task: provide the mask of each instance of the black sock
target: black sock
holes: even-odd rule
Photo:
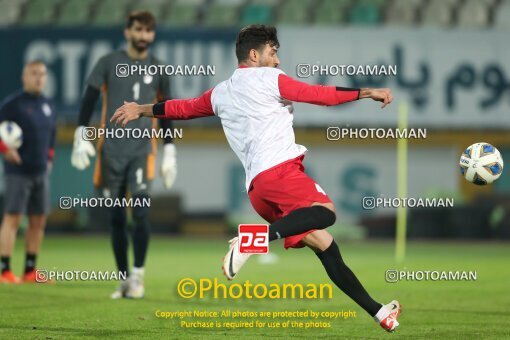
[[[114,207],[116,208],[112,208],[111,214],[112,228],[112,245],[114,253],[115,260],[119,271],[128,275],[128,238],[126,217],[126,213],[124,208]]]
[[[372,316],[373,318],[382,306],[381,304],[373,300],[363,287],[352,271],[347,267],[342,258],[338,247],[335,241],[333,240],[332,244],[323,252],[317,254],[331,280],[347,295]]]
[[[140,268],[144,266],[145,261],[149,242],[150,226],[149,219],[149,211],[148,207],[134,207],[133,212],[134,228],[132,233],[134,253],[134,267]]]
[[[323,206],[316,205],[309,207],[296,209],[284,217],[273,223],[269,227],[269,241],[272,241],[276,239],[300,234],[313,229],[323,229],[334,224],[336,217],[335,213],[329,209]]]
[[[6,271],[10,270],[10,256],[2,256],[0,260],[1,262],[1,272],[4,273]]]
[[[35,269],[36,259],[36,254],[26,253],[25,264],[24,273],[27,273],[34,270]]]

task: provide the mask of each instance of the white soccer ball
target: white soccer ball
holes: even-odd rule
[[[7,147],[17,149],[22,146],[23,138],[23,134],[22,130],[19,125],[12,121],[5,121],[0,124],[0,138]]]
[[[462,154],[460,160],[460,169],[462,174],[468,181],[478,185],[484,185],[492,183],[500,177],[502,173],[504,165],[503,160],[499,151],[495,147],[488,143],[480,142],[481,143],[476,143],[468,147]]]

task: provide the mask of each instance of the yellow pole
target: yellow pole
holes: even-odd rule
[[[407,143],[407,139],[403,138],[397,140],[397,193],[398,197],[403,198],[407,196],[407,179],[408,167],[407,154],[408,150]],[[406,240],[407,218],[407,208],[402,206],[397,207],[396,228],[396,243],[395,254],[397,262],[401,262],[404,260],[406,251]],[[408,106],[406,102],[400,102],[398,108],[399,112],[398,123],[398,127],[400,130],[407,129],[408,123]]]

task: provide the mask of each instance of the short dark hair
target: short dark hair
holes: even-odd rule
[[[136,20],[137,21],[139,22],[143,25],[152,30],[155,28],[156,22],[155,18],[151,12],[147,11],[133,11],[128,15],[126,23],[126,28],[131,28]]]
[[[236,55],[239,62],[245,61],[248,57],[250,50],[255,49],[259,52],[267,43],[272,47],[280,48],[277,36],[277,29],[273,26],[267,25],[253,24],[245,27],[241,29],[236,39]]]

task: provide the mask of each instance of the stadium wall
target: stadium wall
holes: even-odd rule
[[[315,75],[303,79],[309,82],[356,87],[392,87],[397,99],[410,103],[410,125],[418,127],[450,128],[497,129],[510,127],[510,122],[506,117],[508,103],[506,99],[510,70],[510,50],[500,41],[505,41],[507,33],[503,31],[486,30],[480,31],[425,29],[398,30],[389,28],[367,29],[343,28],[288,28],[282,27],[279,34],[281,43],[280,56],[282,69],[295,78],[299,65],[397,65],[397,75],[384,77],[360,76],[355,77]],[[0,31],[0,41],[9,41],[9,52],[0,56],[4,79],[19,79],[22,64],[20,60],[42,59],[48,63],[50,70],[48,93],[55,101],[63,120],[74,123],[85,78],[98,58],[123,44],[122,30],[118,28],[42,28],[35,30],[24,28],[5,28]],[[233,46],[236,29],[168,29],[159,29],[153,51],[164,62],[176,65],[215,65],[216,75],[208,77],[172,77],[175,97],[188,97],[197,95],[220,81],[228,78],[236,64]],[[322,126],[337,122],[366,126],[394,126],[396,122],[395,110],[381,114],[375,105],[369,102],[344,105],[336,108],[325,108],[297,105],[296,126]],[[4,96],[21,86],[16,82],[1,82],[0,95]]]

